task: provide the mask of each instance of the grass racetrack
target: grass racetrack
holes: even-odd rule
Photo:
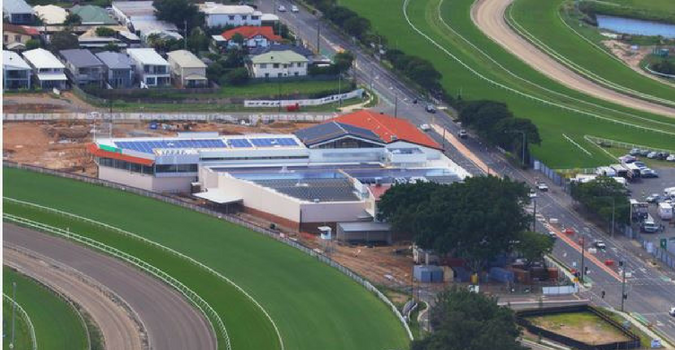
[[[87,349],[86,330],[75,310],[64,300],[33,280],[5,266],[3,266],[3,292],[12,298],[12,283],[16,281],[16,302],[24,309],[34,326],[38,349],[43,350],[74,350]],[[17,326],[15,349],[31,349],[31,342],[27,324],[19,318],[19,312],[17,311],[18,328]],[[3,329],[6,336],[3,340],[3,344],[7,345],[11,334],[11,309],[4,308],[3,313]],[[6,301],[4,307],[10,306]],[[4,349],[10,349],[6,345]]]
[[[16,311],[15,328],[15,334],[14,349],[32,349],[32,342],[30,337],[29,328],[26,320],[20,316],[19,310]],[[3,300],[3,349],[9,349],[9,345],[11,341],[11,329],[12,303],[6,300]]]
[[[507,11],[506,18],[514,28],[529,40],[562,63],[595,81],[616,84],[615,90],[622,91],[630,89],[643,93],[655,98],[664,99],[675,105],[675,86],[664,83],[640,74],[606,51],[604,47],[600,47],[576,33],[572,26],[564,22],[560,13],[562,5],[568,0],[539,1],[535,0],[516,0]]]
[[[675,150],[675,119],[639,112],[589,97],[576,91],[564,87],[531,68],[485,36],[473,23],[470,17],[471,0],[372,0],[367,2],[356,0],[341,0],[340,4],[348,7],[371,21],[374,29],[387,37],[389,45],[430,60],[443,76],[442,83],[450,94],[457,95],[461,92],[463,98],[468,100],[487,99],[505,102],[517,116],[531,119],[538,125],[543,141],[541,147],[533,147],[534,154],[549,166],[555,168],[589,167],[612,162],[611,158],[583,139],[584,134]],[[584,150],[568,140],[570,139],[580,145]],[[404,8],[410,22],[405,19]]]
[[[371,293],[338,271],[291,247],[244,228],[195,212],[148,198],[76,181],[14,169],[4,168],[5,197],[27,201],[76,214],[129,231],[193,258],[232,280],[261,304],[278,327],[286,349],[403,349],[408,347],[409,341],[402,326],[390,310]],[[159,248],[88,223],[4,201],[5,212],[63,228],[68,227],[72,232],[89,237],[142,259],[166,272],[196,292],[214,308],[225,323],[234,349],[279,349],[280,345],[270,321],[241,292],[213,275]]]

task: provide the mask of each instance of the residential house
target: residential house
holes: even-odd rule
[[[36,78],[36,82],[39,87],[45,89],[57,88],[58,89],[65,89],[67,86],[67,78],[64,72],[65,66],[50,52],[41,48],[36,49],[23,52],[23,56],[26,61],[31,67]]]
[[[30,89],[31,83],[31,68],[17,53],[10,51],[3,51],[3,90]]]
[[[105,66],[106,71],[105,75],[107,83],[113,88],[127,88],[132,87],[134,75],[134,63],[127,54],[115,52],[106,51],[95,54],[96,56]]]
[[[116,1],[112,3],[112,11],[114,16],[122,23],[134,32],[138,34],[143,41],[146,41],[149,36],[153,34],[157,34],[170,37],[177,39],[182,39],[182,36],[178,33],[178,29],[174,24],[159,20],[155,17],[155,9],[152,4],[152,1]]]
[[[309,60],[305,57],[297,53],[289,50],[283,51],[272,51],[255,56],[250,59],[249,67],[249,71],[254,78],[272,78],[306,76]]]
[[[252,7],[244,5],[225,5],[212,2],[207,2],[199,5],[200,10],[205,16],[205,22],[208,27],[230,26],[260,26],[261,22],[262,12],[256,10]]]
[[[39,17],[44,25],[62,25],[66,19],[68,14],[64,8],[58,6],[52,5],[38,5],[33,7],[34,12],[37,17]]]
[[[172,75],[176,84],[182,87],[190,88],[201,87],[206,87],[208,84],[208,80],[206,77],[206,64],[203,62],[196,56],[190,52],[185,50],[178,50],[167,53]]]
[[[3,23],[3,46],[9,50],[20,51],[25,50],[26,48],[25,44],[30,40],[39,36],[39,31],[35,28],[27,26],[17,25],[7,23]]]
[[[159,86],[165,86],[170,84],[171,78],[170,74],[169,63],[154,50],[149,48],[133,48],[131,49],[127,49],[127,53],[134,63],[135,73],[141,83],[141,86],[146,86],[150,87]]]
[[[34,16],[32,7],[24,0],[3,0],[3,18],[8,22],[14,24],[32,24],[34,20]]]
[[[269,52],[284,51],[290,50],[307,58],[311,62],[315,56],[314,52],[309,49],[305,47],[301,46],[286,44],[271,44],[273,45],[255,47],[249,50],[249,56],[255,56]]]
[[[282,38],[274,33],[272,27],[243,26],[224,31],[221,35],[227,42],[228,47],[235,47],[240,45],[232,39],[238,34],[244,38],[244,45],[249,48],[266,47],[272,44],[281,42]]]
[[[88,5],[83,6],[78,5],[71,7],[70,12],[77,15],[81,18],[81,26],[90,26],[95,25],[99,26],[104,25],[118,25],[117,21],[111,17],[107,11],[103,8],[98,6]]]
[[[67,71],[72,83],[80,86],[93,85],[102,86],[104,81],[105,65],[93,54],[89,50],[83,49],[70,49],[59,51],[60,56],[63,58]]]

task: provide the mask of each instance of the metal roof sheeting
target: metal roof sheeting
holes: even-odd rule
[[[22,0],[3,0],[3,12],[10,14],[24,14],[26,13],[33,14],[33,9],[26,1]]]
[[[92,67],[102,66],[103,64],[97,57],[88,50],[84,49],[72,49],[68,50],[62,50],[58,52],[64,59],[75,67],[79,68]]]
[[[39,5],[32,7],[36,15],[41,18],[44,23],[48,25],[57,25],[62,24],[66,19],[67,15],[67,11],[59,6],[51,5]]]
[[[379,136],[370,130],[346,124],[333,121],[328,122],[296,131],[295,134],[300,140],[308,146],[310,146],[332,140],[345,136],[352,136],[372,141],[379,143],[383,143]]]
[[[49,68],[64,69],[65,67],[52,53],[42,48],[26,51],[23,54],[24,57],[28,62],[30,64],[36,68]]]
[[[275,51],[266,53],[252,57],[251,61],[255,64],[268,63],[283,63],[288,64],[294,62],[308,62],[308,59],[301,55],[289,50],[283,51]]]
[[[106,51],[95,54],[109,69],[131,69],[133,63],[129,56],[125,54],[116,52]]]
[[[152,65],[160,65],[169,66],[168,62],[157,53],[154,49],[148,48],[131,48],[127,49],[127,53],[130,57],[143,64]]]
[[[192,53],[186,50],[178,50],[167,53],[168,58],[178,64],[182,68],[207,68],[206,64],[199,59],[199,58]]]
[[[3,50],[3,69],[24,70],[29,70],[32,68],[16,53],[11,51]]]

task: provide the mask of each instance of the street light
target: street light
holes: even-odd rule
[[[622,267],[622,278],[621,307],[621,312],[624,312],[624,303],[627,297],[625,290],[626,272],[625,274],[626,267],[624,261],[620,261],[618,266]]]

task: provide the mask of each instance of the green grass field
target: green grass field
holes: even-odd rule
[[[35,330],[38,348],[42,350],[72,350],[85,349],[87,345],[85,328],[75,310],[65,301],[43,286],[7,267],[3,267],[3,292],[12,297],[12,283],[16,281],[16,301],[26,311],[32,322]],[[29,336],[26,326],[22,325],[25,329],[21,341],[24,337]],[[15,349],[31,349],[31,346]],[[3,323],[7,323],[9,319],[5,318]],[[5,328],[6,332],[11,328]],[[27,342],[30,344],[30,337]]]
[[[593,8],[596,13],[610,15],[665,22],[670,23],[675,23],[675,7],[671,0],[584,0],[583,2],[587,3]]]
[[[403,349],[409,346],[404,329],[388,308],[371,293],[336,270],[295,249],[251,231],[205,215],[136,195],[65,179],[12,169],[4,169],[5,196],[41,204],[87,217],[130,231],[192,257],[231,279],[256,299],[269,314],[279,328],[286,349]],[[145,260],[169,273],[195,291],[214,307],[225,323],[235,349],[268,349],[279,348],[271,325],[255,307],[231,286],[167,253],[148,245],[113,232],[42,211],[38,211],[4,201],[6,212],[61,227],[68,226],[72,232],[88,236]]]
[[[15,322],[15,330],[14,349],[32,349],[32,342],[30,337],[29,328],[26,320],[22,317],[21,317],[17,308]],[[12,312],[12,303],[3,299],[3,349],[9,349],[9,345],[11,341],[12,328],[11,324]]]
[[[633,91],[647,95],[644,99],[654,101],[658,99],[666,100],[675,105],[675,87],[663,83],[642,75],[632,69],[617,58],[608,53],[605,48],[587,40],[576,32],[577,23],[565,23],[560,13],[563,3],[568,4],[565,8],[573,7],[567,0],[541,1],[534,0],[516,0],[507,13],[507,18],[514,27],[536,45],[567,66],[589,78],[604,85],[619,91]]]
[[[566,88],[535,71],[486,37],[470,20],[470,8],[473,0],[409,0],[407,12],[411,23],[440,46],[436,46],[413,29],[404,16],[404,1],[373,0],[366,2],[355,0],[341,0],[340,4],[348,7],[371,21],[375,30],[387,36],[390,45],[430,60],[443,76],[442,83],[451,94],[456,95],[461,91],[464,99],[489,99],[505,102],[517,116],[531,119],[538,125],[543,141],[541,147],[533,147],[534,154],[552,168],[589,167],[612,162],[608,156],[583,140],[585,134],[613,139],[667,148],[675,146],[675,120],[631,110],[589,97],[576,91]],[[590,152],[590,157],[564,137],[563,133]],[[630,124],[622,126],[611,121],[619,120]],[[639,129],[635,126],[645,126],[653,130]],[[664,131],[672,134],[659,133],[655,130]]]

